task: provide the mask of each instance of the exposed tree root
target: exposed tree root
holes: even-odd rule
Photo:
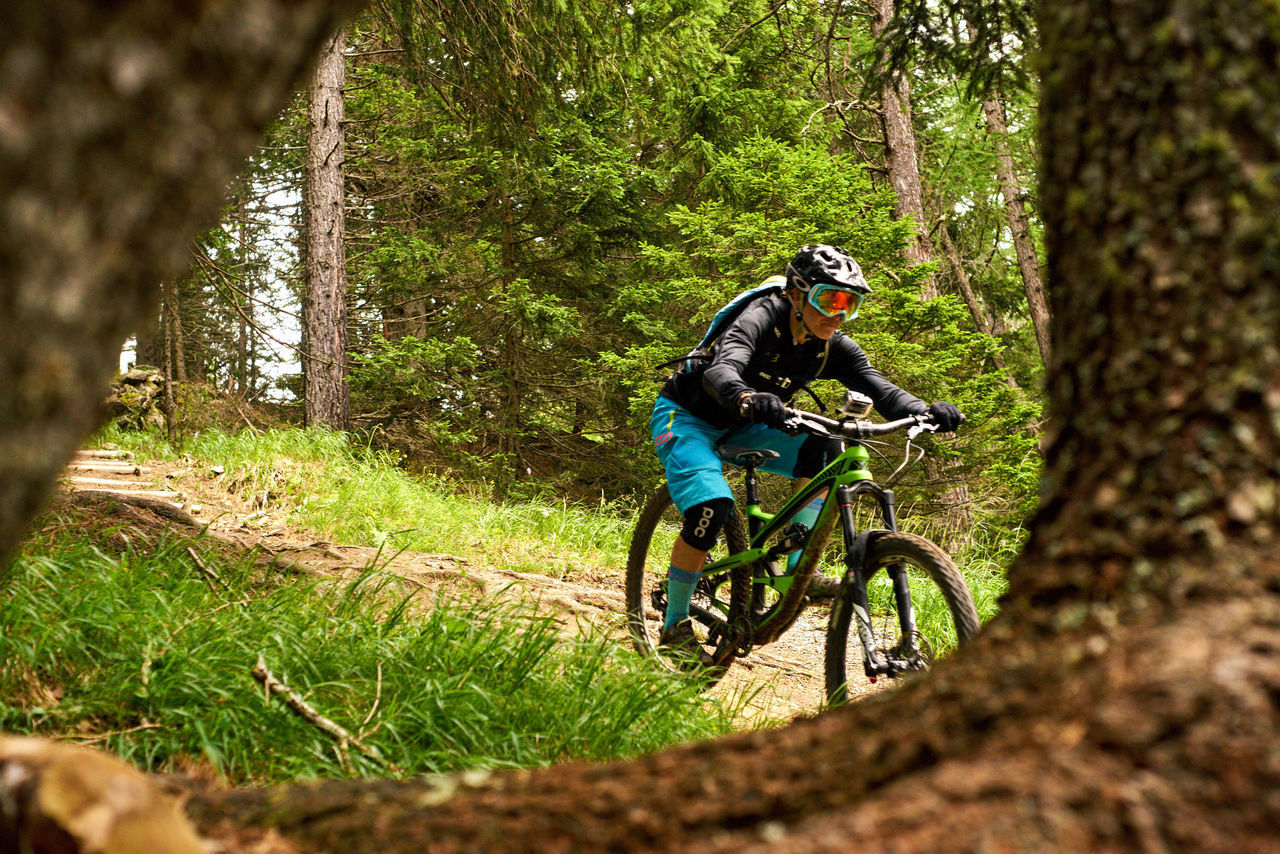
[[[1094,626],[1043,639],[1030,648],[1013,644],[1008,625],[993,626],[965,656],[900,689],[789,727],[679,748],[628,764],[578,765],[433,782],[326,782],[266,790],[199,793],[188,808],[203,829],[249,824],[273,828],[302,847],[323,851],[355,850],[375,839],[380,852],[621,851],[791,852],[869,850],[1280,851],[1280,751],[1275,748],[1280,696],[1280,602],[1264,597],[1185,608],[1167,621],[1104,629]]]

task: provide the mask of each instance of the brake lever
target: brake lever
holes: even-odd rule
[[[913,441],[924,433],[936,433],[938,429],[937,425],[931,422],[926,421],[917,424],[916,426],[909,428],[906,435],[909,443]]]
[[[780,429],[789,435],[795,435],[801,432],[801,427],[803,420],[797,409],[796,414],[786,417],[781,424]]]
[[[807,432],[832,437],[831,433],[822,424],[806,419],[803,410],[792,410],[795,414],[785,419],[781,429],[788,434],[794,435],[803,432]]]

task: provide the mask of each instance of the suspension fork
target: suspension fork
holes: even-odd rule
[[[885,568],[892,582],[895,604],[899,619],[901,652],[913,657],[918,651],[915,612],[910,593],[909,579],[905,565],[901,563],[894,563]],[[897,525],[893,490],[885,489],[878,496],[882,517],[888,530],[897,531]]]
[[[853,511],[854,489],[847,485],[837,487],[835,494],[844,542],[846,570],[845,585],[850,589],[853,617],[862,647],[865,673],[871,678],[888,671],[888,664],[879,652],[871,623],[867,591],[866,556],[867,536],[858,536]]]
[[[863,651],[865,673],[873,680],[880,674],[895,672],[900,668],[880,654],[871,621],[867,585],[869,575],[865,551],[875,532],[857,533],[853,512],[853,498],[860,492],[870,492],[878,502],[886,531],[897,531],[894,491],[869,484],[838,487],[836,494],[845,544],[846,584],[850,586],[853,614]],[[895,563],[885,568],[892,582],[895,603],[900,625],[900,654],[912,659],[917,653],[915,612],[911,598],[908,574],[903,564]]]

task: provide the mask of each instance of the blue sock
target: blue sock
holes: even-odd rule
[[[816,521],[825,500],[824,496],[813,500],[793,517],[792,521],[802,524],[811,529]],[[791,553],[787,558],[787,567],[788,571],[795,568],[803,552],[802,550]]]
[[[700,572],[691,573],[680,569],[672,565],[668,571],[667,609],[663,626],[664,631],[670,628],[681,620],[688,618],[692,592],[700,577]]]

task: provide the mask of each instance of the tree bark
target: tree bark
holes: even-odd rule
[[[1044,364],[1049,366],[1051,355],[1050,311],[1040,268],[1040,261],[1032,239],[1029,218],[1022,200],[1023,195],[1021,186],[1008,145],[1008,133],[1003,104],[994,96],[983,101],[984,116],[997,154],[997,172],[1021,276],[1038,347]]]
[[[11,0],[1,5],[0,80],[0,271],[0,523],[0,561],[9,555],[52,486],[54,478],[86,434],[99,424],[107,379],[116,368],[121,342],[157,308],[160,281],[178,276],[187,262],[186,241],[215,218],[223,189],[304,73],[320,42],[356,3],[321,0],[168,3],[155,0],[91,4],[50,0]]]
[[[886,164],[890,183],[895,193],[894,218],[899,219],[912,218],[916,225],[916,237],[903,251],[910,267],[933,260],[926,229],[922,186],[917,156],[910,100],[910,82],[904,74],[896,74],[882,89],[884,135],[886,147]],[[875,0],[872,23],[872,33],[879,37],[895,14],[896,0]],[[937,284],[931,274],[923,283],[921,298],[927,300],[938,296]]]
[[[136,334],[135,361],[136,365],[149,365],[155,367],[159,367],[165,364],[164,342],[168,333],[164,325],[165,321],[163,313],[143,321]]]
[[[162,313],[165,329],[166,364],[170,365],[171,376],[182,383],[188,380],[186,350],[182,326],[182,314],[178,283],[170,278],[161,285]]]
[[[243,297],[233,292],[230,296],[232,300],[241,304],[237,313],[237,335],[234,368],[230,373],[229,391],[247,397],[249,385],[249,369],[251,342],[249,336],[249,320],[254,310],[252,299],[252,276],[243,274],[242,282],[244,291]],[[240,270],[246,273],[249,269],[249,256],[247,232],[243,218],[239,225],[238,245]],[[242,207],[241,216],[245,215]]]
[[[391,342],[409,336],[420,338],[426,338],[428,305],[426,296],[415,295],[411,296],[397,295],[381,309],[383,320],[383,336]]]
[[[523,461],[524,451],[523,435],[524,425],[524,373],[522,361],[524,322],[518,311],[508,305],[509,316],[503,317],[506,325],[503,335],[503,364],[502,421],[504,428],[501,433],[501,449],[509,458],[511,481],[522,480],[525,466]],[[502,273],[504,289],[512,286],[517,260],[514,207],[516,202],[504,191],[501,198],[502,220]],[[500,489],[505,489],[503,483],[499,482]]]
[[[939,225],[937,232],[957,289],[969,310],[977,330],[990,337],[996,337],[994,314],[982,305],[974,291],[969,277],[963,266],[962,258],[950,237],[946,222],[942,221]],[[1007,385],[1011,388],[1018,388],[1017,382],[1007,368],[1003,356],[999,353],[992,353],[992,360],[997,370],[1004,374]]]
[[[333,35],[317,66],[310,92],[306,179],[306,208],[307,226],[305,322],[307,329],[304,355],[306,423],[344,430],[349,426],[349,398],[346,376],[347,312],[346,305],[344,186],[344,134],[345,36],[340,30]]]
[[[894,74],[882,89],[883,115],[887,170],[895,195],[894,217],[898,219],[911,218],[915,224],[915,239],[905,248],[904,255],[910,267],[932,262],[923,203],[923,192],[916,150],[916,138],[913,125],[910,100],[910,83],[905,74]],[[958,545],[958,533],[972,528],[971,503],[967,487],[960,483],[947,490],[940,501],[944,517],[943,527],[950,533],[942,544],[953,552]],[[896,0],[875,0],[872,21],[872,33],[877,36],[883,32],[895,14]],[[940,296],[936,279],[931,273],[922,283],[920,299],[926,301]],[[931,458],[926,465],[932,479],[943,480],[946,468],[954,468],[957,463],[945,464]]]

